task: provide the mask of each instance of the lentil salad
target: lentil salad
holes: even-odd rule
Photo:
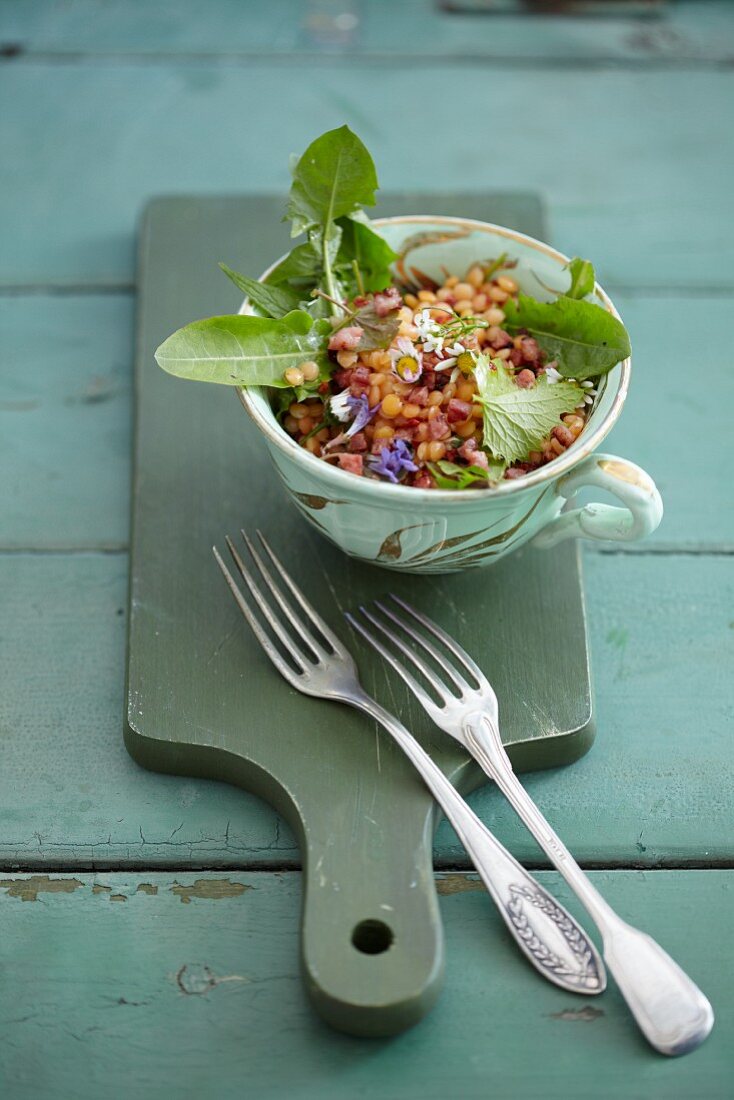
[[[438,280],[407,264],[407,255],[423,244],[436,243],[436,234],[417,234],[396,254],[366,218],[363,207],[374,204],[377,181],[373,161],[361,141],[346,126],[322,135],[295,161],[287,211],[294,236],[307,236],[259,282],[220,264],[226,275],[248,296],[249,313],[195,321],[174,333],[155,352],[159,366],[180,377],[238,386],[266,387],[282,429],[307,452],[351,475],[421,489],[490,489],[501,480],[516,480],[559,457],[579,437],[594,406],[599,379],[629,353],[629,338],[620,320],[590,299],[596,287],[593,265],[576,257],[567,266],[570,286],[556,291],[535,280],[555,300],[541,301],[527,295],[513,274],[517,262],[505,254],[472,264],[461,275],[445,270]]]

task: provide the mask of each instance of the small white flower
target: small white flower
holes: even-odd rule
[[[417,332],[417,338],[423,343],[423,351],[430,353],[442,354],[444,338],[441,332],[441,328],[432,316],[429,309],[425,308],[414,316],[414,322]]]
[[[331,413],[341,422],[346,422],[352,418],[352,413],[348,401],[351,392],[348,389],[330,397],[329,402]]]
[[[562,376],[556,368],[552,366],[547,366],[544,371],[548,384],[554,384],[562,380]]]
[[[409,383],[417,382],[422,373],[422,353],[410,340],[404,337],[399,337],[396,342],[394,347],[390,349],[391,368],[393,373],[402,381]]]

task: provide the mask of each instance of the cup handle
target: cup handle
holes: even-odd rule
[[[633,463],[613,455],[596,453],[589,456],[570,473],[559,480],[556,491],[567,500],[572,499],[581,488],[588,486],[603,488],[617,497],[624,507],[617,507],[599,503],[591,503],[579,508],[563,512],[550,522],[533,540],[534,545],[541,548],[551,547],[568,538],[579,537],[624,542],[633,541],[647,536],[657,529],[663,516],[662,499],[653,481],[645,471]]]

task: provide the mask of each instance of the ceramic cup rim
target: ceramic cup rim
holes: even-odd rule
[[[349,477],[349,486],[355,493],[387,500],[406,502],[405,493],[411,493],[409,499],[415,503],[450,504],[455,507],[461,503],[475,505],[481,500],[485,501],[523,492],[554,481],[570,471],[597,449],[616,423],[628,393],[632,359],[628,357],[622,361],[616,393],[606,415],[589,433],[585,430],[574,445],[551,462],[519,479],[504,479],[491,489],[466,489],[459,491],[419,488],[364,478]],[[237,387],[236,392],[247,413],[267,439],[289,458],[317,477],[344,491],[347,472],[320,459],[296,443],[279,425],[262,414],[245,387]],[[549,245],[530,236],[497,224],[456,216],[428,215],[402,215],[374,219],[372,224],[378,227],[386,225],[433,225],[437,223],[468,228],[528,246],[546,255],[563,267],[569,263],[570,258]],[[600,285],[595,284],[595,293],[609,312],[617,319],[621,318],[612,300]],[[282,255],[262,273],[259,280],[263,281],[282,260]],[[246,297],[238,312],[249,312],[249,303]]]

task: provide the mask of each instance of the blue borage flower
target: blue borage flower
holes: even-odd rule
[[[406,472],[416,472],[419,468],[413,461],[412,451],[404,439],[393,439],[390,443],[382,448],[378,455],[370,455],[367,460],[370,471],[386,478],[393,483],[397,484],[400,479],[399,475]]]
[[[351,426],[343,433],[346,438],[350,438],[364,428],[376,414],[379,408],[379,403],[370,408],[366,395],[354,396],[347,391],[341,393],[331,397],[329,403],[332,414],[341,422],[345,422],[352,418]]]

